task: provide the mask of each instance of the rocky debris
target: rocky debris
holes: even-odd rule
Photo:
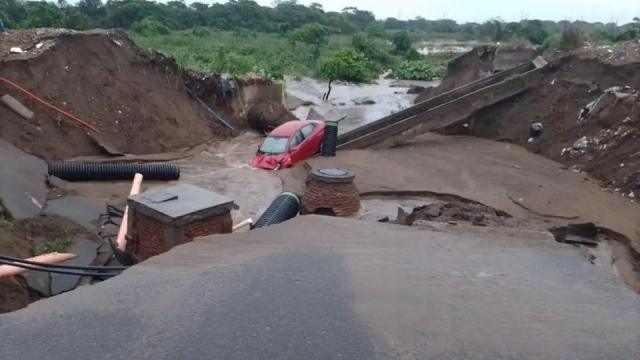
[[[469,204],[446,202],[441,202],[414,208],[411,213],[407,214],[400,208],[397,216],[396,223],[410,226],[417,220],[423,220],[445,222],[466,222],[476,226],[504,226],[505,220],[511,218],[506,213],[500,212],[496,212],[495,210],[479,204]]]
[[[406,94],[418,94],[423,92],[427,89],[425,87],[421,86],[409,86],[411,87],[407,90]]]
[[[572,149],[577,151],[586,150],[588,145],[588,140],[586,136],[584,136],[579,139],[575,141],[572,147]]]
[[[598,245],[596,238],[599,232],[599,230],[595,224],[591,223],[586,223],[582,224],[572,224],[565,226],[553,227],[548,230],[553,234],[556,241],[563,243],[593,247]]]
[[[549,226],[545,221],[533,219],[518,219],[511,217],[508,213],[488,207],[479,203],[456,201],[443,201],[417,207],[414,207],[410,213],[399,207],[397,218],[392,223],[409,226],[428,225],[433,228],[433,223],[445,223],[451,225],[469,225],[483,227],[496,227],[525,228],[540,231],[546,231]]]
[[[585,59],[592,59],[607,64],[616,66],[623,65],[635,62],[640,62],[640,44],[635,40],[620,44],[597,46],[589,45],[575,51],[576,55]]]
[[[353,103],[356,105],[372,105],[377,103],[375,101],[371,99],[359,100],[355,99],[357,100],[353,100]]]

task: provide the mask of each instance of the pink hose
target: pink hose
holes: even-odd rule
[[[128,206],[126,206],[123,215],[123,217],[116,240],[117,248],[120,250],[125,251],[127,243],[126,237],[128,228]],[[141,185],[143,179],[143,175],[137,172],[134,177],[130,193],[129,195],[135,195],[139,193]]]
[[[59,253],[55,252],[41,255],[26,259],[26,260],[38,262],[43,263],[55,264],[67,261],[76,258],[77,256],[76,254],[66,253]],[[10,277],[21,274],[30,270],[27,269],[10,265],[0,265],[0,278]]]

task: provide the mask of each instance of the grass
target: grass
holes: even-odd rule
[[[290,43],[287,38],[274,34],[248,32],[228,32],[205,29],[192,29],[192,30],[173,32],[166,35],[144,36],[133,33],[132,37],[140,47],[153,49],[174,57],[181,66],[198,71],[241,76],[251,74],[280,78],[286,74],[297,78],[306,77],[318,78],[319,59],[328,54],[351,45],[352,37],[343,35],[331,36],[327,45],[322,47],[319,55],[315,54],[312,46],[300,43],[294,44]],[[424,65],[432,69],[440,75],[446,67],[447,62],[457,55],[443,53],[424,56]],[[390,41],[375,39],[374,43],[378,51],[389,53],[392,48]],[[394,61],[400,64],[403,59],[394,56]]]
[[[37,243],[35,249],[35,256],[40,255],[52,252],[62,252],[66,250],[74,241],[72,235],[62,235],[49,240],[44,240]]]
[[[199,71],[214,73],[227,73],[232,75],[259,74],[285,74],[294,76],[307,77],[313,76],[317,69],[317,57],[313,53],[313,48],[305,44],[290,44],[286,38],[274,34],[254,33],[238,33],[218,31],[209,31],[196,36],[192,30],[163,35],[147,37],[133,34],[133,38],[141,48],[151,48],[175,57],[179,63],[184,67]],[[322,55],[349,45],[351,40],[350,36],[332,36],[329,40],[329,44],[322,49]]]

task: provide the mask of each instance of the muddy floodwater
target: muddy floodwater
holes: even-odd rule
[[[346,114],[346,119],[340,123],[339,132],[345,132],[374,121],[398,111],[412,106],[417,95],[405,94],[412,85],[427,87],[439,85],[437,81],[428,82],[424,81],[402,81],[381,78],[377,80],[375,84],[355,85],[349,85],[337,83],[332,84],[332,88],[328,101],[323,101],[322,97],[327,92],[327,83],[305,78],[298,80],[287,77],[286,90],[290,97],[294,97],[304,102],[314,103],[313,108],[328,120],[334,120]],[[305,119],[310,106],[299,106],[292,110],[298,118]]]

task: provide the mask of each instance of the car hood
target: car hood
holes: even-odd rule
[[[285,158],[285,154],[270,155],[268,154],[262,154],[256,153],[251,161],[251,166],[264,169],[274,170],[277,166],[283,162]]]

